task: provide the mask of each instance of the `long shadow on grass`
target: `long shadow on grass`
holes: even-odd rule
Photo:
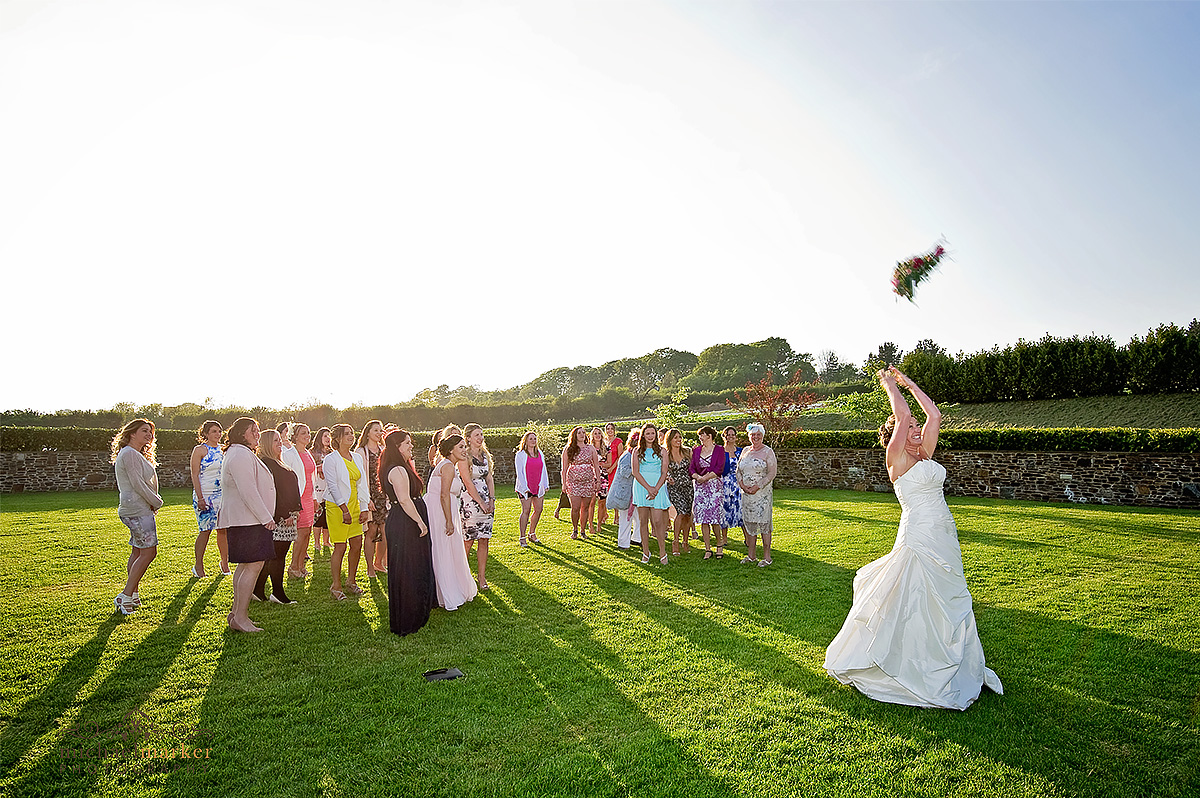
[[[213,579],[206,590],[198,596],[184,617],[180,617],[197,582],[191,580],[165,609],[162,623],[145,637],[114,669],[85,701],[74,722],[74,729],[116,730],[127,715],[140,709],[184,648],[192,630],[223,580]],[[63,714],[96,668],[114,624],[112,618],[103,624],[97,635],[66,663],[53,684],[17,711],[20,722],[5,730],[5,751],[9,750],[8,732],[14,728],[14,762],[35,744],[49,719],[51,724]],[[40,756],[12,788],[11,795],[49,795],[88,794],[107,769],[119,769],[137,776],[136,763],[130,756],[141,740],[123,739],[115,745],[113,756],[87,758],[86,767],[64,771],[64,765],[78,764],[64,761],[61,748]],[[83,747],[69,741],[58,741],[72,750]]]
[[[453,612],[435,609],[426,628],[400,639],[383,628],[372,629],[360,611],[344,602],[314,607],[277,632],[240,638],[224,648],[200,710],[200,726],[219,730],[220,770],[211,774],[171,773],[164,794],[193,794],[220,787],[227,795],[250,791],[282,795],[337,793],[360,795],[668,795],[687,784],[689,795],[720,796],[737,793],[734,786],[707,772],[677,741],[649,719],[614,685],[614,678],[629,675],[622,660],[596,639],[572,611],[546,592],[529,585],[494,558],[488,571],[500,585]],[[449,664],[463,668],[466,679],[425,684],[420,672]]]
[[[1066,793],[1089,795],[1193,794],[1200,782],[1200,655],[1026,611],[975,604],[982,641],[1007,690],[1003,698],[985,690],[979,702],[965,713],[904,707],[876,702],[723,625],[665,602],[659,595],[608,570],[566,554],[539,547],[539,554],[590,579],[600,588],[688,640],[691,645],[727,659],[762,679],[812,694],[832,709],[883,727],[880,732],[914,739],[926,746],[947,740],[1057,783]],[[778,605],[782,628],[803,639],[828,641],[840,626],[850,602],[852,573],[845,571],[839,577],[846,580],[839,608]],[[692,589],[667,567],[656,572],[682,589]]]

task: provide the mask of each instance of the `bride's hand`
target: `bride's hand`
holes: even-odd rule
[[[890,370],[893,374],[898,386],[912,388],[913,384],[911,380],[897,368],[891,365]]]

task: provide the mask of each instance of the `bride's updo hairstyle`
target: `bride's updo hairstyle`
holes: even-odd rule
[[[443,458],[449,458],[451,454],[457,445],[465,439],[461,435],[453,434],[442,440],[439,444],[438,450]]]
[[[896,419],[894,415],[890,415],[885,423],[879,427],[879,438],[882,447],[886,449],[894,432],[896,424]]]

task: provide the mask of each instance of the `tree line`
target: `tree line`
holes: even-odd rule
[[[818,398],[853,393],[873,382],[873,374],[884,365],[897,364],[939,401],[974,402],[1200,390],[1200,321],[1194,320],[1186,328],[1167,323],[1119,347],[1109,336],[1053,337],[975,352],[951,354],[929,338],[905,353],[893,342],[883,342],[859,364],[842,361],[835,352],[796,352],[784,338],[774,337],[748,344],[718,344],[696,354],[667,347],[639,357],[616,360],[597,366],[558,367],[545,372],[527,383],[502,391],[482,391],[472,385],[451,389],[445,385],[419,392],[412,400],[395,404],[338,408],[318,401],[278,408],[213,407],[211,401],[173,406],[121,403],[108,410],[61,410],[50,414],[32,410],[0,410],[0,426],[116,428],[132,417],[147,417],[164,429],[192,429],[211,417],[227,425],[240,415],[251,415],[267,426],[286,420],[299,420],[316,428],[344,422],[360,427],[372,418],[391,420],[415,430],[436,429],[449,422],[473,421],[489,427],[517,426],[530,422],[637,418],[645,415],[659,404],[678,400],[694,409],[736,401],[735,391],[770,375],[774,384],[807,384]]]

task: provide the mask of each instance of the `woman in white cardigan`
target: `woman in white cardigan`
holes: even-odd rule
[[[358,595],[363,593],[356,583],[356,574],[362,550],[362,525],[367,522],[370,497],[368,483],[367,466],[360,453],[351,451],[355,441],[354,429],[347,424],[336,424],[331,431],[333,450],[323,459],[323,468],[326,485],[325,499],[328,528],[333,550],[331,561],[331,595],[339,601],[347,598],[343,589],[341,569],[347,547],[350,553],[345,591]]]
[[[515,455],[516,491],[522,506],[520,521],[520,545],[527,548],[526,529],[528,525],[528,540],[534,543],[540,542],[536,535],[536,528],[543,509],[544,497],[549,488],[548,470],[545,459],[539,447],[536,432],[528,431],[523,437]]]
[[[252,622],[247,613],[250,596],[265,561],[274,557],[273,531],[275,527],[274,514],[276,495],[274,480],[270,472],[254,453],[261,435],[255,419],[242,416],[228,430],[221,470],[222,502],[218,511],[218,526],[227,530],[229,562],[239,564],[233,575],[234,592],[233,607],[227,618],[229,628],[244,632],[264,631]]]

